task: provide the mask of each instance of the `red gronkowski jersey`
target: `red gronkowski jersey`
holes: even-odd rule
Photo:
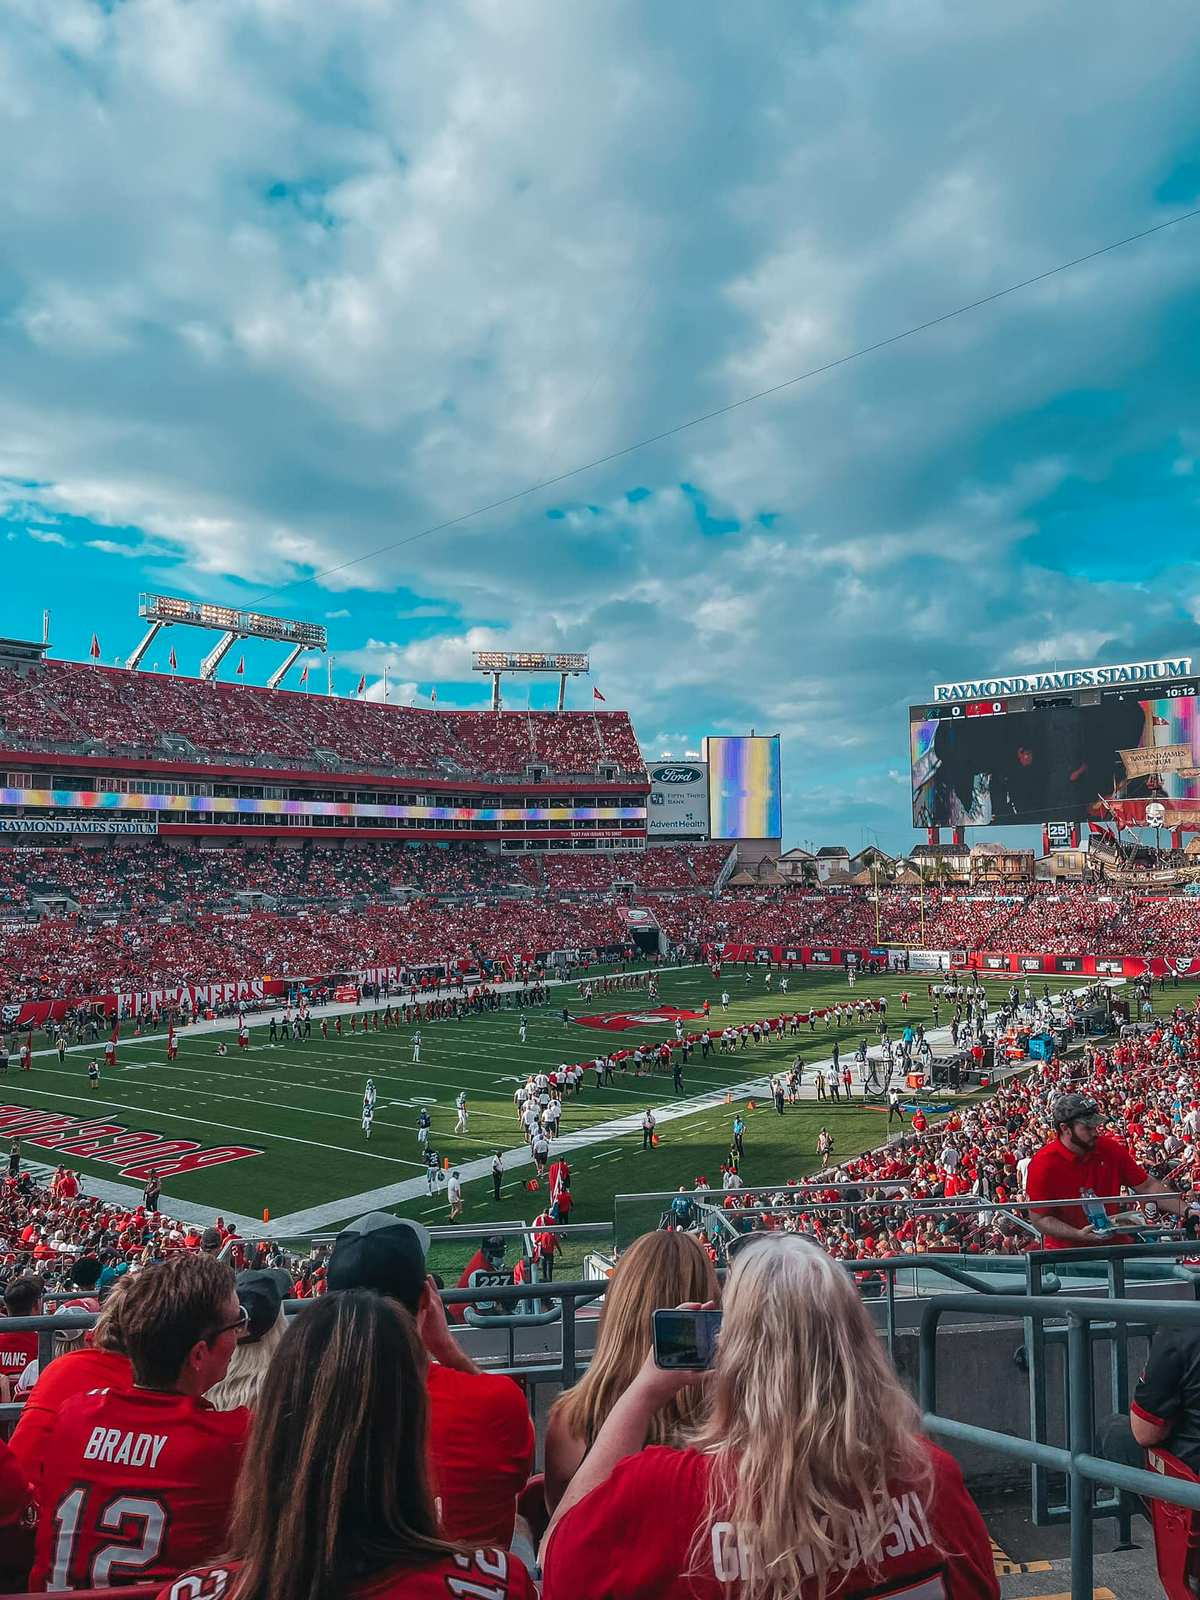
[[[753,1561],[754,1530],[720,1519],[709,1522],[692,1566],[692,1538],[709,1515],[708,1494],[712,1457],[655,1446],[622,1460],[607,1480],[568,1510],[549,1541],[544,1564],[542,1600],[729,1600],[742,1591]],[[854,1544],[829,1576],[828,1591],[862,1600],[1000,1600],[987,1528],[965,1488],[959,1467],[949,1456],[929,1445],[933,1474],[932,1491],[926,1501],[914,1490],[896,1486],[891,1492],[894,1521],[875,1570],[861,1564]],[[804,1585],[804,1600],[815,1600],[817,1584],[814,1578]],[[812,1552],[800,1549],[801,1562],[811,1570]]]
[[[537,1592],[524,1566],[514,1555],[496,1548],[466,1554],[450,1554],[423,1566],[395,1568],[347,1589],[349,1600],[469,1600],[537,1600]],[[221,1567],[212,1567],[185,1574],[161,1594],[156,1600],[222,1600],[230,1593],[236,1594],[237,1563]]]
[[[99,1389],[71,1398],[61,1407],[34,1479],[41,1510],[30,1590],[108,1587],[113,1584],[169,1580],[189,1566],[214,1558],[225,1545],[230,1504],[251,1417],[247,1409],[219,1413],[201,1398],[141,1389],[122,1391]]]

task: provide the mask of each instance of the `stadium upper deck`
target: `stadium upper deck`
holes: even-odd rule
[[[645,766],[626,712],[484,712],[423,709],[46,660],[21,672],[0,665],[0,749],[65,757],[103,757],[316,773],[347,772],[411,776],[459,785],[470,779],[530,781],[531,769],[544,768],[549,779],[646,783]]]
[[[506,849],[644,846],[649,782],[629,717],[620,711],[532,712],[442,711],[38,659],[0,651],[0,819],[6,832],[124,832],[211,835],[213,830],[254,835],[457,838],[504,841]]]

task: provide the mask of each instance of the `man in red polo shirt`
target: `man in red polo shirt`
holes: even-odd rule
[[[1131,1236],[1105,1227],[1102,1219],[1117,1212],[1116,1205],[1099,1205],[1095,1196],[1115,1196],[1122,1187],[1136,1194],[1156,1194],[1160,1208],[1183,1215],[1189,1197],[1184,1194],[1162,1194],[1162,1185],[1149,1177],[1120,1140],[1100,1130],[1104,1114],[1099,1104],[1090,1097],[1073,1091],[1056,1097],[1049,1112],[1057,1137],[1034,1155],[1027,1174],[1026,1190],[1029,1201],[1083,1201],[1029,1212],[1029,1220],[1041,1233],[1047,1250],[1096,1245],[1122,1245],[1132,1242]]]

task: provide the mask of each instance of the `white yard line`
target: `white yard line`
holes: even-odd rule
[[[676,1120],[696,1116],[725,1105],[727,1095],[731,1101],[766,1094],[770,1077],[786,1069],[777,1062],[766,1075],[748,1079],[685,1100],[673,1099],[657,1105],[649,1096],[639,1109],[561,1136],[552,1142],[552,1159],[640,1132],[643,1111],[648,1104],[659,1128]],[[264,1232],[278,1237],[303,1235],[329,1229],[331,1224],[429,1195],[424,1175],[273,1219]],[[491,1179],[491,1157],[461,1163],[456,1167],[464,1184],[477,1179]],[[512,1172],[534,1165],[529,1147],[524,1145],[502,1152],[506,1177]],[[932,1048],[950,1043],[950,1027],[926,1030]],[[832,1064],[832,1056],[821,1061],[805,1060],[805,1075]],[[803,1084],[800,1093],[805,1101],[816,1102],[816,1082]],[[865,1100],[861,1093],[840,1104],[862,1106]],[[810,1044],[817,1034],[797,1034],[795,1040]],[[842,1055],[841,1065],[853,1064],[852,1053]]]

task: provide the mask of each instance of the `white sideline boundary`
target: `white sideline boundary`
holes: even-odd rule
[[[274,1218],[270,1222],[163,1194],[159,1204],[165,1213],[185,1222],[207,1227],[219,1214],[245,1238],[288,1238],[328,1230],[331,1224],[430,1195],[423,1174]],[[724,1106],[727,1094],[736,1100],[765,1094],[771,1074],[767,1073],[701,1095],[649,1104],[659,1127]],[[643,1112],[639,1109],[563,1136],[553,1142],[553,1154],[571,1154],[640,1131]],[[142,1189],[77,1172],[88,1193],[112,1203],[134,1207],[141,1202]],[[501,1151],[506,1175],[534,1166],[529,1145]],[[491,1156],[457,1164],[462,1183],[491,1178]],[[234,1019],[224,1018],[192,1025],[176,1034],[180,1038],[228,1030]],[[344,1001],[312,1011],[316,1018],[362,1011],[362,1007]],[[279,1020],[285,1007],[246,1018],[249,1026],[269,1026],[272,1016]],[[683,963],[670,967],[636,969],[645,972],[692,971],[706,963]],[[950,1042],[949,1026],[926,1032],[932,1046]],[[805,1074],[832,1065],[831,1057],[805,1062]],[[580,978],[547,980],[548,989],[579,984]],[[816,1101],[814,1083],[802,1086],[801,1098]],[[1114,988],[1125,985],[1126,979],[1114,977],[1096,980]],[[166,1034],[142,1035],[137,1044],[166,1040]],[[527,986],[513,981],[501,987],[500,992],[514,992]],[[980,973],[980,977],[1019,979],[1024,975]],[[427,999],[447,998],[453,991],[429,992]],[[67,1053],[93,1052],[91,1046],[74,1046]],[[820,1035],[809,1033],[794,1037],[811,1042]],[[34,1052],[35,1056],[57,1055],[53,1049]],[[1093,984],[1074,989],[1076,995]]]

